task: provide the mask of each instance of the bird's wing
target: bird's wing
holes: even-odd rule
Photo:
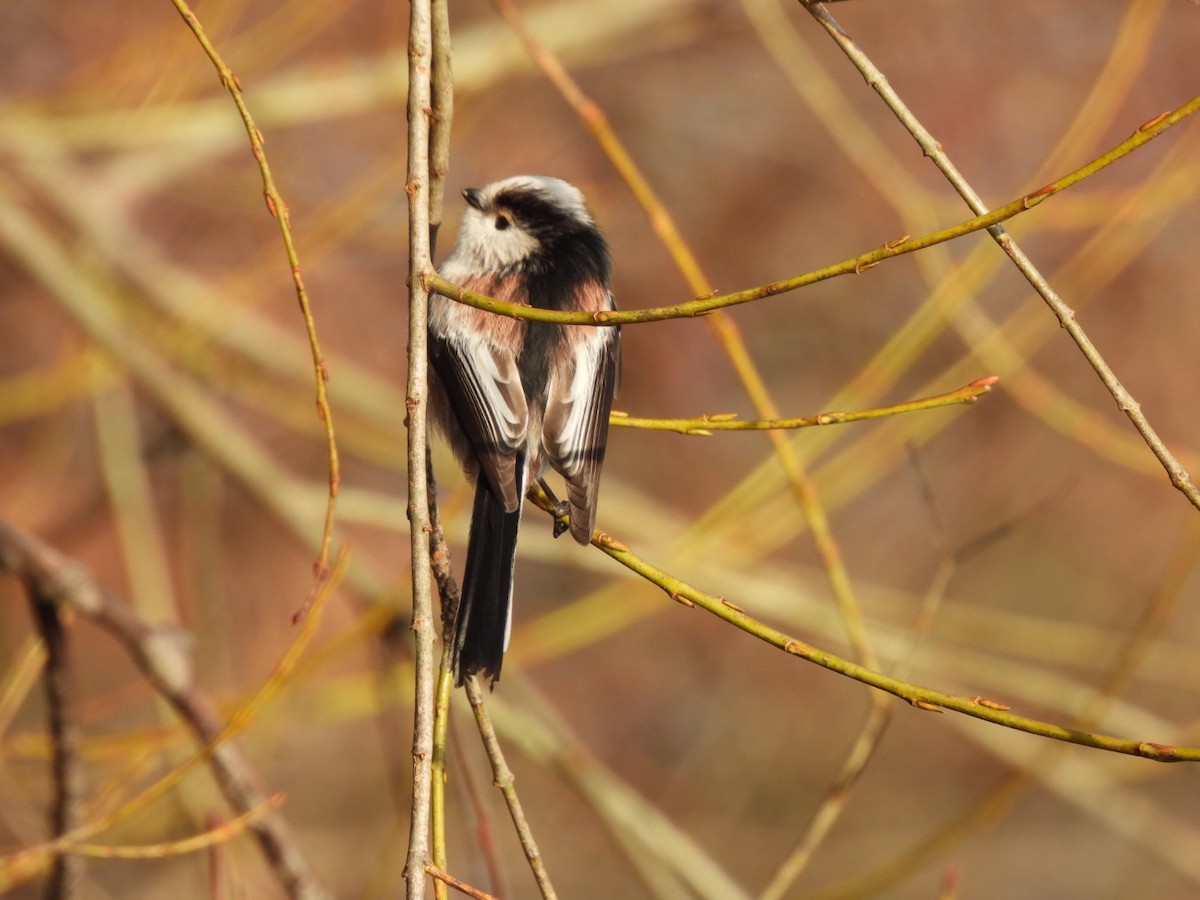
[[[573,332],[564,344],[570,355],[563,365],[554,365],[543,424],[543,448],[549,463],[566,479],[571,513],[570,526],[573,538],[583,545],[591,541],[599,479],[606,448],[609,415],[619,379],[620,353],[618,329],[581,326],[565,326]]]
[[[476,316],[497,319],[487,313],[460,307],[448,317],[431,317],[429,356],[452,411],[486,478],[507,512],[516,511],[521,501],[520,473],[516,468],[517,454],[524,446],[528,423],[528,411],[515,355],[507,346],[488,339],[487,324],[479,323],[483,327],[470,327],[467,323],[455,321],[457,317]]]

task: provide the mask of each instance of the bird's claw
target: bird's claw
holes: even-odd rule
[[[554,512],[553,537],[557,539],[569,529],[569,526],[565,519],[570,510],[569,503],[565,500],[557,503],[554,508]]]

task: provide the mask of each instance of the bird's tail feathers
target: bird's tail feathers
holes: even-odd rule
[[[486,479],[481,476],[477,480],[461,596],[451,644],[451,665],[457,686],[469,675],[475,674],[497,681],[510,633],[514,565],[521,510],[520,506],[513,512],[505,512],[503,502],[496,497]],[[519,457],[516,465],[521,480],[519,496],[524,496],[525,464]]]

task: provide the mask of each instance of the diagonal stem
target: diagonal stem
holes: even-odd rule
[[[988,232],[1050,308],[1110,393],[1120,409],[1129,419],[1165,470],[1172,484],[1186,496],[1192,505],[1200,509],[1200,491],[1183,466],[1164,443],[1142,411],[1141,406],[1124,386],[1080,325],[1073,310],[1054,289],[1002,225],[994,224],[987,228]],[[987,206],[946,155],[941,145],[920,122],[891,86],[887,79],[821,3],[800,0],[801,4],[825,29],[917,142],[924,153],[943,174],[976,215],[986,214]],[[1138,128],[1138,134],[1160,125],[1163,117],[1155,117]]]

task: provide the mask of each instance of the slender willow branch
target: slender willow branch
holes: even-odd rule
[[[445,829],[445,796],[447,777],[447,753],[450,705],[454,684],[450,668],[450,641],[445,637],[452,632],[454,620],[460,601],[460,591],[451,571],[450,556],[441,522],[432,457],[427,448],[426,463],[428,492],[430,565],[439,596],[443,634],[442,651],[436,679],[431,770],[431,864],[440,870],[447,870],[447,845]],[[441,900],[446,897],[445,883],[435,878],[434,885],[435,897]]]
[[[431,96],[428,148],[429,194],[429,254],[432,259],[443,218],[445,182],[450,163],[450,144],[454,97],[449,0],[432,0],[430,11],[430,30],[432,59],[430,88]],[[447,870],[447,846],[445,828],[445,804],[447,733],[453,682],[449,669],[450,642],[444,639],[435,687],[431,752],[430,833],[432,864],[439,870]],[[450,573],[449,554],[441,527],[431,455],[426,444],[427,505],[429,517],[429,550],[433,577],[437,584],[442,616],[442,634],[449,634],[458,605],[458,589]],[[435,900],[447,900],[446,882],[435,878],[433,885]]]
[[[1022,732],[1074,744],[1163,762],[1200,761],[1200,747],[1180,747],[1159,743],[1113,737],[1065,727],[1015,714],[1002,704],[985,698],[953,695],[891,677],[809,645],[750,616],[738,605],[722,597],[708,593],[664,571],[636,554],[625,544],[603,532],[595,532],[591,543],[619,563],[661,589],[673,600],[687,607],[699,607],[747,633],[785,652],[900,698],[919,709],[937,712],[949,710]],[[534,491],[531,495],[538,506],[554,516],[554,509],[548,498]]]
[[[990,390],[1000,379],[996,376],[984,376],[956,390],[925,398],[879,408],[849,412],[829,412],[801,418],[761,420],[737,420],[735,414],[715,414],[685,419],[654,419],[633,417],[617,412],[611,413],[610,422],[612,426],[668,431],[691,435],[711,436],[714,431],[746,431],[783,430],[848,423],[961,404],[971,404]]]
[[[885,260],[907,254],[975,232],[991,228],[1036,206],[1058,193],[1079,183],[1144,145],[1171,127],[1200,110],[1200,95],[1173,111],[1157,116],[1140,126],[1129,138],[1087,164],[1011,202],[947,228],[916,237],[904,236],[852,258],[790,278],[736,292],[701,298],[670,306],[633,310],[606,311],[595,314],[546,310],[501,301],[464,289],[431,272],[424,276],[428,289],[467,305],[514,318],[579,325],[610,326],[703,316],[714,311],[784,293],[839,276],[861,273]]]
[[[498,898],[459,880],[443,869],[435,865],[427,865],[426,870],[436,881],[443,883],[476,900],[498,900]]]
[[[276,187],[265,153],[262,134],[249,111],[239,79],[223,60],[207,36],[197,17],[184,0],[171,0],[217,70],[222,84],[229,92],[238,110],[248,135],[253,155],[260,169],[266,206],[269,212],[278,222],[298,301],[305,324],[314,367],[317,411],[325,430],[329,472],[329,491],[322,534],[313,574],[322,581],[329,575],[329,552],[332,543],[336,502],[340,480],[340,466],[332,413],[326,389],[330,374],[319,343],[315,322],[302,276],[298,254],[292,236],[288,209]]]
[[[660,587],[673,599],[687,606],[698,606],[757,638],[800,658],[892,694],[918,708],[930,711],[951,710],[1013,729],[1056,740],[1164,762],[1185,761],[1200,761],[1200,747],[1176,747],[1152,742],[1124,739],[1072,729],[1014,714],[991,701],[952,695],[892,678],[806,644],[755,619],[731,602],[693,587],[646,562],[620,543],[605,535],[598,535],[594,542],[615,560]]]
[[[225,843],[245,832],[255,820],[268,810],[279,809],[285,801],[284,793],[276,793],[263,803],[230,821],[196,835],[174,841],[153,844],[133,845],[107,845],[83,843],[72,846],[72,851],[84,856],[107,859],[162,859],[169,856],[189,854]]]
[[[1119,408],[1128,418],[1167,473],[1170,481],[1196,508],[1200,509],[1200,491],[1186,470],[1162,440],[1141,410],[1141,406],[1123,385],[1077,320],[1075,312],[1053,288],[1025,253],[997,222],[987,227],[991,236],[1044,301],[1075,343],[1113,398]],[[825,29],[917,142],[923,151],[944,175],[973,212],[982,213],[987,206],[949,159],[940,145],[903,102],[882,73],[822,5],[811,0],[799,1]],[[1158,115],[1139,126],[1133,136],[1117,147],[1135,149],[1200,108],[1200,97],[1196,97],[1176,110]],[[1099,159],[1116,159],[1114,150]]]
[[[553,900],[557,897],[515,788],[515,777],[506,761],[496,733],[485,706],[483,692],[478,680],[473,676],[467,679],[464,686],[492,767],[494,784],[501,790],[527,860],[530,866],[542,897],[546,900]]]
[[[431,9],[432,66],[431,73],[431,110],[429,144],[430,185],[429,194],[429,227],[431,256],[435,250],[438,233],[443,220],[445,180],[449,167],[449,156],[454,97],[449,12],[449,0],[432,0]]]
[[[407,450],[412,597],[412,629],[414,633],[414,711],[412,748],[413,784],[405,875],[407,900],[424,900],[427,882],[426,866],[430,864],[431,785],[434,738],[435,696],[434,673],[437,663],[428,536],[430,528],[429,495],[426,469],[428,380],[427,365],[427,329],[428,295],[423,274],[432,269],[430,245],[430,119],[432,115],[432,14],[430,0],[411,0],[408,42],[409,59],[407,181],[405,187],[409,203],[409,306],[407,414],[408,438]]]

